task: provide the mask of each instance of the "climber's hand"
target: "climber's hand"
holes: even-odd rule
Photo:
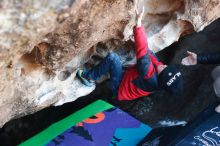
[[[194,52],[187,51],[188,56],[182,59],[182,63],[181,61],[182,65],[190,66],[188,65],[196,65],[197,63],[197,54],[193,53]]]
[[[144,11],[144,7],[143,7],[141,12],[139,13],[137,8],[137,6],[135,10],[136,12],[136,26],[139,27],[143,24],[141,22],[143,17]]]

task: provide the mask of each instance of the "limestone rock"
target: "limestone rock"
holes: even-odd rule
[[[0,127],[11,119],[35,112],[45,107],[52,105],[58,105],[72,101],[91,92],[96,87],[87,88],[80,83],[75,77],[76,69],[91,59],[92,55],[97,53],[96,47],[99,42],[104,43],[110,49],[115,48],[111,45],[107,45],[110,40],[115,40],[122,43],[132,39],[132,29],[134,25],[135,16],[134,9],[135,2],[131,0],[60,0],[16,1],[1,0],[0,5],[0,67],[1,78],[0,81]],[[155,52],[159,51],[172,44],[173,42],[178,41],[179,37],[190,33],[194,31],[200,31],[220,16],[220,5],[218,0],[197,1],[189,0],[139,0],[137,4],[139,7],[144,6],[146,11],[143,22],[148,36],[149,48]],[[63,79],[62,72],[67,71],[71,73]]]

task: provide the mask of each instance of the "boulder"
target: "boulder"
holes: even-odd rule
[[[1,74],[0,85],[0,127],[4,125],[9,120],[35,112],[51,105],[60,105],[66,102],[73,101],[80,97],[88,94],[94,90],[95,86],[90,88],[83,86],[75,77],[76,70],[90,60],[97,52],[97,45],[101,43],[105,44],[109,50],[118,44],[108,42],[119,42],[123,44],[133,40],[132,35],[132,29],[134,25],[135,16],[134,9],[135,3],[140,9],[143,5],[146,11],[143,22],[148,36],[149,48],[155,52],[159,51],[170,45],[181,37],[196,31],[200,31],[220,16],[220,5],[218,0],[197,1],[189,0],[158,0],[154,1],[150,0],[139,0],[136,4],[133,0],[63,0],[55,1],[57,0],[27,1],[12,1],[2,0],[0,3],[0,16],[1,20],[0,25],[0,70]],[[107,44],[114,44],[112,46]]]

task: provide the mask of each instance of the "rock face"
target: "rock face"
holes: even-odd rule
[[[132,28],[134,25],[134,7],[135,3],[131,0],[65,0],[53,1],[41,0],[33,2],[24,1],[18,2],[4,0],[0,2],[1,11],[0,9],[0,71],[1,75],[0,84],[0,126],[2,126],[11,119],[35,112],[45,107],[52,105],[58,105],[75,100],[79,97],[90,93],[96,87],[86,88],[75,78],[76,69],[89,61],[92,55],[96,54],[100,55],[96,46],[101,42],[106,45],[108,49],[112,49],[119,44],[123,44],[132,39]],[[173,42],[178,41],[179,37],[190,33],[194,31],[200,31],[220,16],[220,5],[218,0],[197,1],[189,0],[158,0],[154,1],[150,0],[139,0],[137,4],[139,7],[144,6],[146,11],[143,22],[148,34],[149,48],[157,52],[172,44]]]

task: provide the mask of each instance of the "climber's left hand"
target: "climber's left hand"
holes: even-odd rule
[[[137,6],[135,10],[136,12],[136,26],[139,27],[142,25],[142,21],[141,23],[143,17],[144,11],[144,7],[143,7],[141,12],[139,13],[137,8]]]

